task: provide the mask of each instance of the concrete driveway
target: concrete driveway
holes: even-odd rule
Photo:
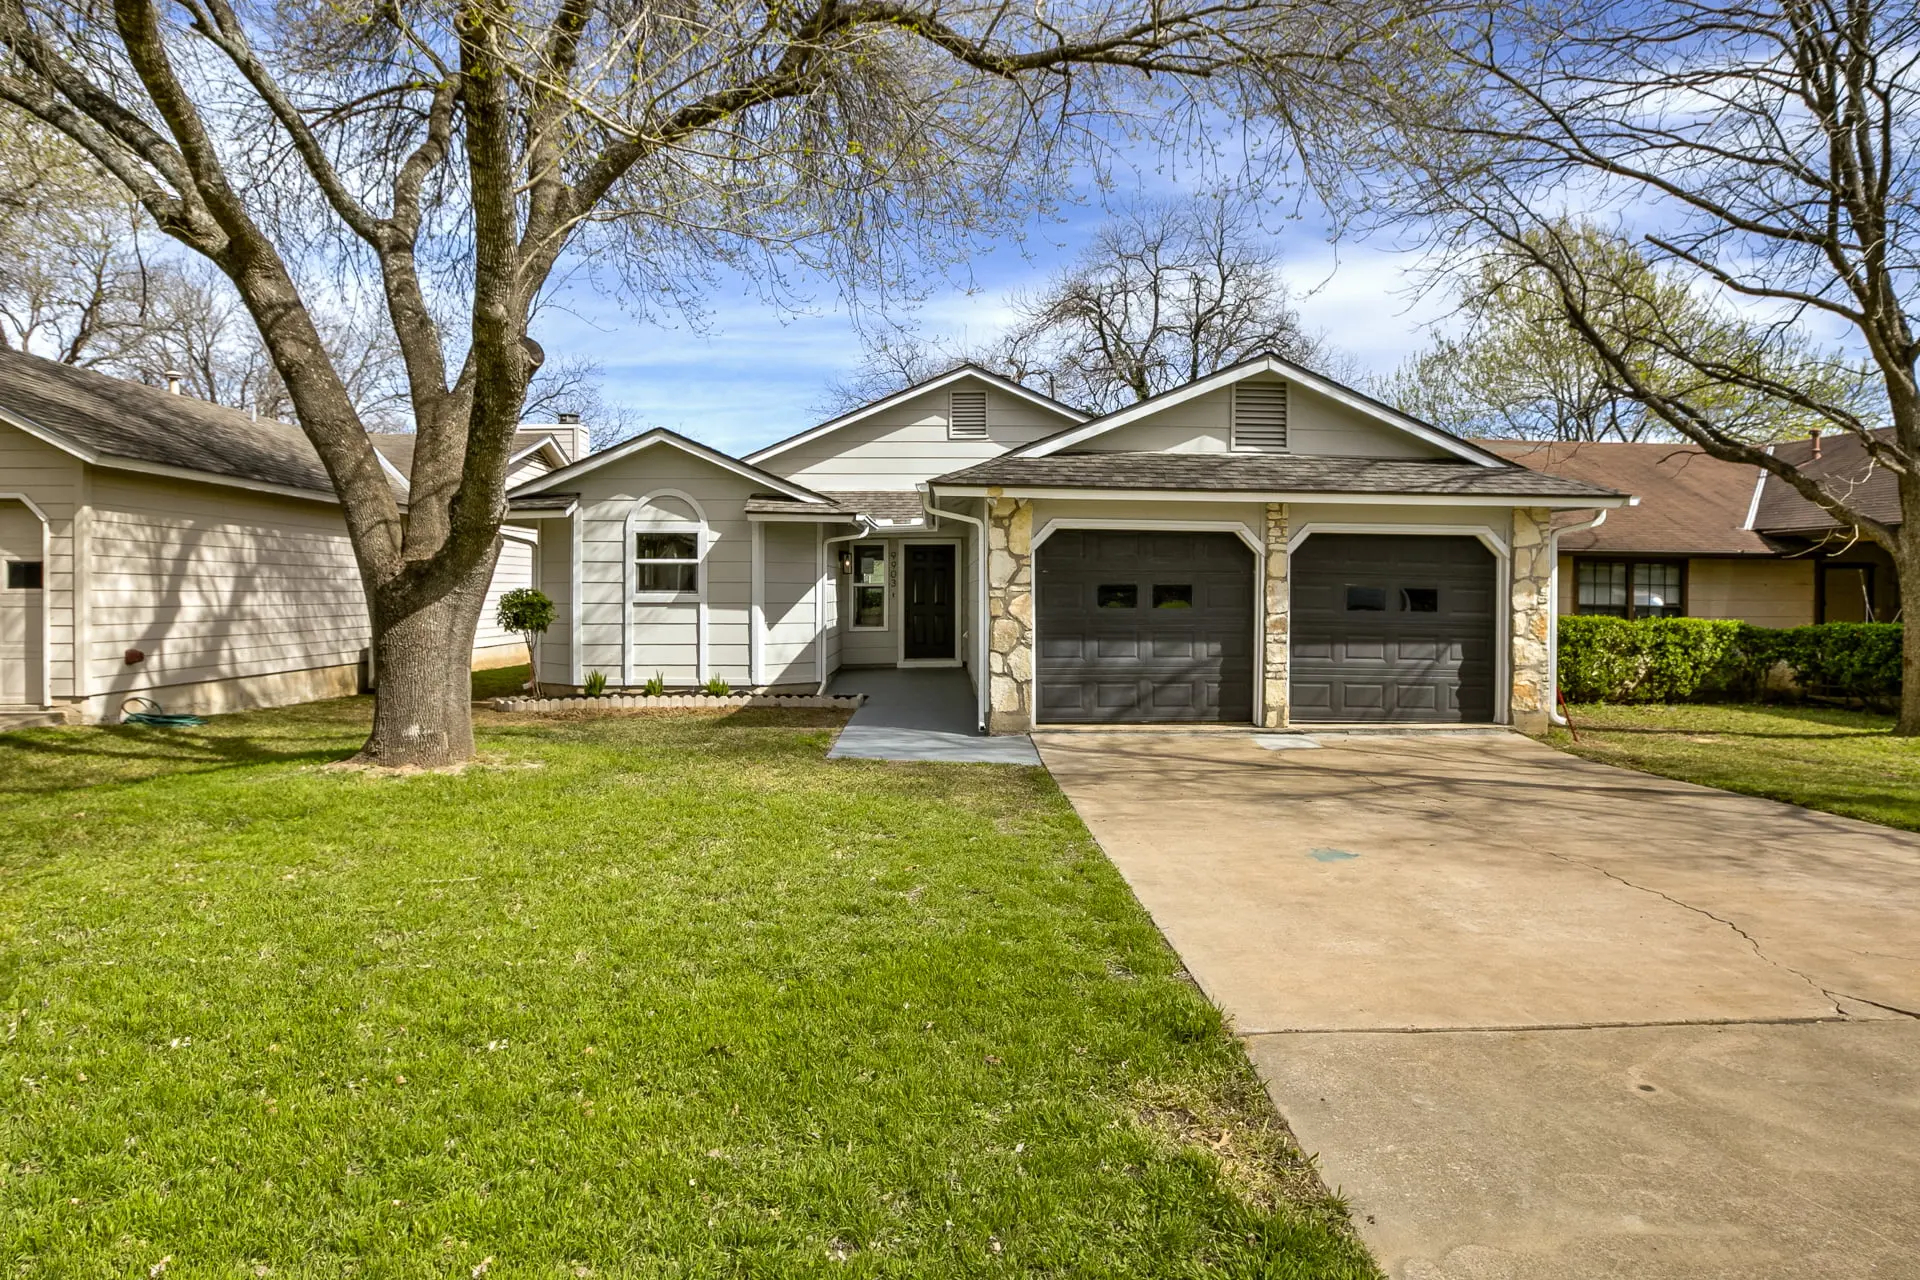
[[[1044,761],[1203,988],[1231,1016],[1299,1141],[1354,1204],[1361,1232],[1391,1276],[1417,1280],[1570,1277],[1920,1277],[1920,836],[1584,762],[1508,733],[1324,737],[1318,749],[1265,750],[1254,735],[1099,732],[1037,735]]]

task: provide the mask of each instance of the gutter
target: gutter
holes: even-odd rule
[[[1560,568],[1559,539],[1564,533],[1594,530],[1605,522],[1609,513],[1604,508],[1593,519],[1554,529],[1549,536],[1549,554],[1550,558],[1549,591],[1550,600],[1548,645],[1549,653],[1549,679],[1548,714],[1550,723],[1564,727],[1569,726],[1569,721],[1560,711],[1558,683],[1558,626],[1560,598]]]
[[[824,586],[827,574],[835,572],[829,549],[835,543],[846,542],[877,535],[878,529],[864,513],[854,513],[852,520],[858,527],[854,533],[825,538],[820,542],[821,574],[816,602],[816,666],[821,675],[815,696],[824,695],[832,674],[825,669],[825,656],[827,627]],[[836,588],[836,612],[838,607],[838,597]],[[837,627],[837,616],[833,623]]]
[[[970,525],[975,529],[977,598],[974,680],[976,691],[977,729],[982,735],[986,734],[989,702],[988,659],[990,634],[988,584],[988,537],[984,518],[934,506],[934,496],[930,486],[920,486],[923,508],[930,517],[952,518]]]

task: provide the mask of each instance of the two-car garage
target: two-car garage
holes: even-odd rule
[[[1037,549],[1036,704],[1039,723],[1211,722],[1248,723],[1254,716],[1257,630],[1256,558],[1235,533],[1144,530],[1058,530]],[[1299,544],[1290,559],[1290,718],[1297,722],[1490,722],[1496,715],[1498,563],[1475,536],[1316,533]]]

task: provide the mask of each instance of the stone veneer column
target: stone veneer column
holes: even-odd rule
[[[1551,510],[1537,508],[1515,508],[1512,517],[1511,664],[1511,713],[1513,725],[1524,733],[1543,735],[1549,727],[1549,714],[1554,704],[1549,647],[1551,614],[1554,604],[1551,594]]]
[[[1289,682],[1289,596],[1288,508],[1286,504],[1267,504],[1265,511],[1265,580],[1263,586],[1263,726],[1270,728],[1285,728],[1288,722]]]
[[[1033,643],[1034,587],[1032,561],[1032,505],[1030,501],[993,496],[987,502],[989,639],[988,670],[989,734],[1024,733],[1031,728],[1033,716]]]

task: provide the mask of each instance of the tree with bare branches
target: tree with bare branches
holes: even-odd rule
[[[1391,4],[1206,0],[1171,5],[1104,0],[1046,6],[935,0],[721,0],[538,0],[531,4],[292,0],[269,6],[225,0],[0,0],[0,99],[67,135],[169,235],[232,281],[339,496],[367,592],[381,686],[364,760],[434,767],[471,755],[467,652],[497,552],[508,448],[541,353],[527,338],[528,318],[557,270],[589,258],[616,275],[631,302],[683,290],[715,263],[762,261],[772,273],[815,266],[848,281],[883,279],[1006,212],[1027,213],[1057,189],[1068,153],[1141,101],[1153,118],[1229,100],[1283,106],[1294,131],[1401,18]],[[316,315],[319,290],[360,286],[379,303],[399,351],[418,442],[406,510],[391,493]]]
[[[1524,263],[1549,292],[1562,325],[1584,345],[1618,389],[1712,456],[1761,468],[1830,514],[1846,536],[1868,538],[1887,549],[1899,569],[1903,617],[1920,618],[1920,341],[1920,14],[1910,0],[1653,0],[1632,4],[1587,0],[1541,9],[1488,2],[1424,29],[1418,47],[1448,54],[1375,83],[1366,112],[1369,184],[1357,195],[1371,212],[1430,233],[1443,254],[1470,259],[1490,249]],[[1775,411],[1854,437],[1870,461],[1896,476],[1902,519],[1888,522],[1859,507],[1852,485],[1829,485],[1762,446]],[[1741,343],[1704,346],[1661,305],[1648,280],[1678,280],[1716,315],[1746,319]],[[1779,353],[1804,340],[1810,325],[1835,336],[1871,373],[1869,384],[1821,384]],[[1920,733],[1920,628],[1908,626],[1897,733]],[[1583,253],[1576,227],[1598,227],[1622,252]],[[1645,350],[1685,377],[1650,378],[1634,354]],[[1722,389],[1734,388],[1741,411],[1726,411]],[[1644,260],[1653,275],[1626,266]]]
[[[1627,387],[1564,319],[1554,280],[1533,266],[1528,256],[1494,248],[1456,281],[1458,333],[1438,337],[1374,387],[1382,398],[1414,415],[1468,436],[1569,441],[1635,441],[1679,438],[1677,433]],[[1750,443],[1801,437],[1828,426],[1824,417],[1699,370],[1702,354],[1722,362],[1763,361],[1753,372],[1813,389],[1822,400],[1855,403],[1871,397],[1869,379],[1859,362],[1845,361],[1795,330],[1755,331],[1764,326],[1745,316],[1720,314],[1673,272],[1656,269],[1635,247],[1589,227],[1555,227],[1565,251],[1581,258],[1583,273],[1607,272],[1634,283],[1618,296],[1626,313],[1605,316],[1606,329],[1625,336],[1620,355],[1634,366],[1637,380],[1694,402],[1720,422],[1746,421],[1743,437]],[[1662,331],[1680,336],[1695,359],[1672,361],[1662,346],[1635,340],[1657,314]]]

